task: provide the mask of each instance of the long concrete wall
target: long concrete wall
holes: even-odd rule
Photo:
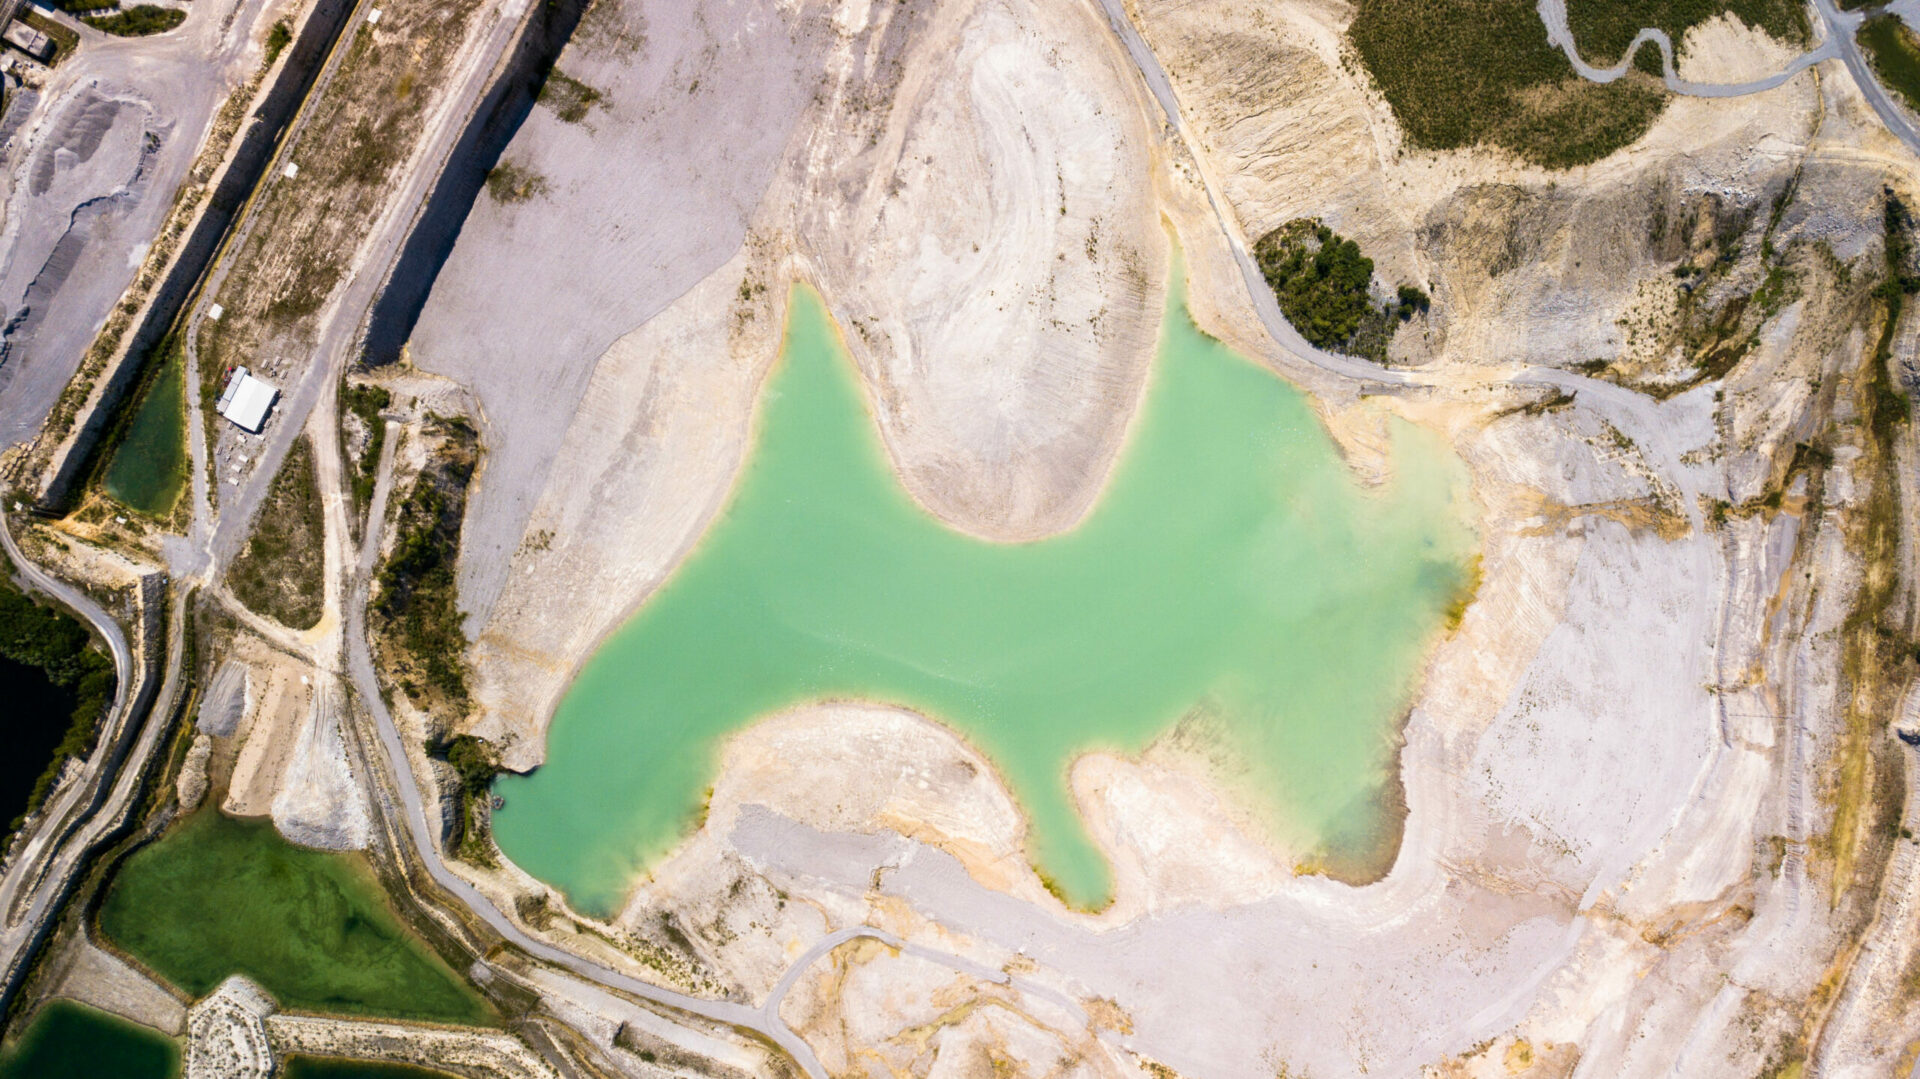
[[[318,0],[292,43],[280,72],[239,137],[238,145],[214,180],[214,186],[176,256],[104,377],[107,381],[92,410],[81,419],[78,431],[52,466],[35,508],[44,513],[64,514],[97,466],[104,441],[147,365],[174,324],[271,161],[279,141],[320,72],[357,0]]]

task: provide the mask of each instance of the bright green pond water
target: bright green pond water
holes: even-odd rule
[[[0,1079],[169,1079],[179,1073],[180,1051],[176,1043],[161,1033],[71,1001],[55,999],[36,1011],[19,1040],[0,1052]]]
[[[139,404],[101,479],[107,493],[129,506],[157,517],[170,514],[186,483],[188,471],[187,451],[185,444],[185,403],[183,364],[176,354],[167,358]]]
[[[393,915],[369,869],[356,856],[303,849],[284,841],[267,821],[237,821],[208,808],[195,814],[158,841],[136,851],[116,873],[99,913],[99,927],[109,940],[194,998],[205,995],[232,973],[245,973],[289,1009],[479,1024],[491,1020],[485,1003]]]
[[[592,912],[614,908],[639,868],[677,843],[695,819],[724,735],[759,717],[808,701],[860,698],[904,705],[953,725],[997,762],[1030,819],[1030,855],[1070,901],[1095,906],[1107,897],[1108,871],[1071,802],[1066,770],[1074,755],[1098,747],[1134,753],[1188,715],[1203,716],[1244,768],[1245,789],[1289,839],[1336,852],[1374,844],[1394,823],[1383,804],[1399,719],[1427,643],[1462,581],[1469,545],[1459,464],[1439,442],[1405,426],[1395,434],[1395,479],[1382,490],[1359,489],[1300,392],[1196,330],[1175,289],[1142,411],[1095,511],[1075,530],[1019,546],[984,542],[946,528],[910,499],[889,467],[856,376],[816,295],[795,290],[783,355],[759,401],[755,444],[726,509],[692,555],[584,667],[560,705],[549,735],[547,763],[528,777],[502,777],[495,835],[509,857]]]

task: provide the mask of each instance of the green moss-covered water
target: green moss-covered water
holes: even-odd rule
[[[108,940],[193,997],[204,996],[231,974],[243,973],[273,994],[284,1008],[477,1024],[492,1019],[485,1004],[453,971],[397,921],[367,867],[356,856],[307,850],[284,841],[266,821],[236,821],[210,809],[196,813],[159,841],[135,851],[115,875],[99,913],[99,925]]]
[[[1031,856],[1070,901],[1093,906],[1107,895],[1108,869],[1078,819],[1066,781],[1071,758],[1093,747],[1133,753],[1189,716],[1245,768],[1240,785],[1290,841],[1335,852],[1367,847],[1392,831],[1385,798],[1399,719],[1427,644],[1460,586],[1470,545],[1459,465],[1440,443],[1405,426],[1395,432],[1395,478],[1381,490],[1361,490],[1300,393],[1195,329],[1175,289],[1139,419],[1092,514],[1075,530],[1018,546],[987,543],[945,528],[910,499],[889,467],[856,379],[816,295],[796,289],[783,354],[758,403],[756,440],[726,509],[684,565],[596,652],[563,699],[549,735],[547,763],[528,777],[503,777],[495,832],[507,855],[590,911],[616,906],[637,868],[671,848],[695,819],[722,737],[757,718],[811,700],[859,698],[904,705],[954,726],[996,761],[1029,817]]]
[[[0,1050],[0,1079],[171,1079],[179,1074],[181,1053],[176,1042],[159,1032],[67,1000],[53,1000],[35,1011],[18,1040]]]
[[[164,517],[171,512],[185,486],[189,469],[185,441],[185,409],[183,360],[171,347],[134,413],[102,476],[102,483],[109,495],[144,513]]]

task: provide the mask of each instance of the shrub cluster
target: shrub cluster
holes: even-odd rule
[[[1920,111],[1920,41],[1896,14],[1880,14],[1866,20],[1859,29],[1857,39],[1882,82],[1902,98],[1908,107]]]
[[[265,41],[265,64],[271,65],[293,40],[291,25],[287,19],[282,18],[272,26]]]
[[[185,11],[149,4],[142,4],[110,15],[89,17],[83,21],[104,32],[119,36],[147,36],[165,32],[178,27],[186,18]]]
[[[400,647],[425,678],[425,686],[404,677],[401,686],[413,700],[424,702],[434,691],[461,709],[467,701],[466,639],[457,602],[455,570],[468,482],[474,469],[475,431],[462,419],[440,421],[449,445],[419,477],[397,513],[394,549],[378,574],[375,609]]]
[[[1429,309],[1431,300],[1423,290],[1414,285],[1401,285],[1392,301],[1377,307],[1372,294],[1374,264],[1353,241],[1342,237],[1316,219],[1295,219],[1265,235],[1255,244],[1254,256],[1284,315],[1312,345],[1384,362],[1395,325]]]
[[[368,429],[368,440],[357,461],[352,462],[349,470],[350,482],[356,508],[364,510],[371,499],[377,480],[378,464],[387,430],[380,413],[391,404],[391,393],[380,385],[348,383],[342,387],[341,402],[344,409],[358,418]]]
[[[492,743],[471,734],[460,734],[438,745],[427,745],[429,755],[445,760],[459,776],[461,784],[458,794],[459,810],[454,826],[457,830],[449,839],[449,845],[459,857],[476,864],[491,865],[493,860],[490,844],[490,811],[486,806],[491,783],[502,770]]]

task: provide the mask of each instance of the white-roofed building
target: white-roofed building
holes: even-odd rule
[[[278,395],[275,388],[252,375],[245,366],[235,368],[217,404],[217,412],[250,433],[259,433]]]

